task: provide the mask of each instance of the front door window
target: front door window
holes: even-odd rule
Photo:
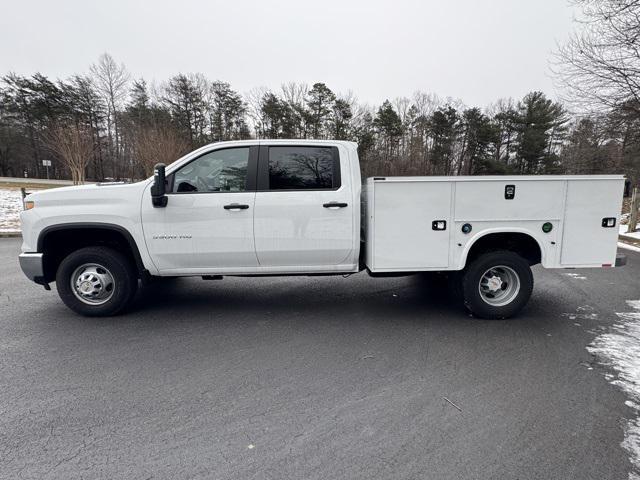
[[[239,192],[246,191],[248,161],[249,163],[249,147],[245,148],[234,148],[214,151],[205,154],[184,166],[176,172],[173,184],[173,193],[192,193]]]

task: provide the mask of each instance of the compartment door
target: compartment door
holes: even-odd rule
[[[448,267],[451,224],[451,196],[452,182],[375,182],[374,257],[374,269],[406,271],[441,268]],[[434,229],[433,222],[447,222],[443,230],[441,224],[436,226],[440,229]]]
[[[615,264],[618,234],[618,221],[622,198],[623,180],[569,180],[568,185],[564,226],[561,253],[561,265],[566,266],[601,266],[605,264]],[[602,227],[602,219],[608,217],[616,218],[616,225],[612,228]]]

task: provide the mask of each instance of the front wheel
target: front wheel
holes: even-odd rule
[[[461,291],[465,307],[477,317],[489,319],[503,319],[508,318],[516,314],[525,306],[531,295],[533,287],[533,277],[528,261],[512,251],[495,251],[483,254],[478,257],[462,272],[461,283]]]
[[[69,308],[82,315],[89,316],[104,316],[115,315],[124,309],[134,297],[138,287],[138,278],[131,262],[122,254],[112,249],[104,247],[86,247],[73,252],[62,261],[56,273],[56,286],[60,297]]]

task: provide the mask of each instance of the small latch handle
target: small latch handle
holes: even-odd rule
[[[432,230],[438,231],[442,231],[446,230],[446,220],[435,220],[433,221],[432,222]]]

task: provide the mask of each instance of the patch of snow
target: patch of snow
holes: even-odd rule
[[[620,234],[634,238],[635,238],[640,240],[640,230],[637,230],[633,232],[628,232],[628,225],[619,224],[619,234]]]
[[[0,232],[20,232],[20,224],[19,215],[23,208],[22,197],[19,189],[8,189],[4,188],[0,190]]]
[[[564,274],[572,278],[580,280],[586,280],[587,278],[587,277],[577,273],[566,273]]]
[[[586,362],[580,362],[580,366],[581,365],[587,368],[587,370],[593,370],[593,366],[590,363]]]
[[[563,313],[562,316],[566,316],[570,320],[597,320],[598,314],[594,312],[595,308],[589,305],[583,305],[585,306],[580,306],[576,308],[576,313]],[[576,325],[581,325],[577,323],[573,323]]]
[[[628,422],[625,428],[625,437],[621,445],[629,454],[634,471],[629,474],[631,480],[640,479],[640,299],[626,302],[633,311],[616,313],[620,321],[613,326],[610,332],[600,335],[587,347],[588,351],[597,357],[599,361],[613,369],[615,374],[605,374],[606,379],[623,390],[631,399],[624,403],[635,411],[636,417]]]

